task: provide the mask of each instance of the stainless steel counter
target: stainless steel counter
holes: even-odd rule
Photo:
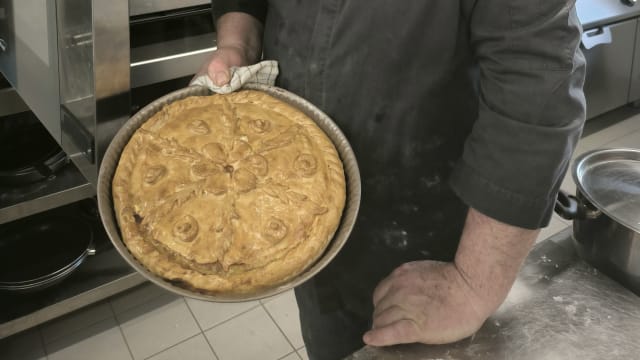
[[[637,359],[640,355],[640,298],[579,259],[571,244],[571,229],[567,229],[553,237],[538,244],[528,257],[523,268],[506,301],[474,336],[454,344],[437,346],[411,345],[382,348],[366,347],[349,356],[348,360],[471,359],[546,359],[578,359],[582,360],[599,359]]]

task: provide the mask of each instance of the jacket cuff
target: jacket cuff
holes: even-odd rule
[[[539,229],[548,225],[552,215],[555,202],[555,198],[532,198],[501,187],[484,177],[471,166],[461,159],[454,169],[450,179],[450,185],[458,197],[468,206],[498,221],[514,226],[530,229]]]

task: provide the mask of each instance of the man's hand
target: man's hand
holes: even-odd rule
[[[418,342],[432,344],[448,343],[471,335],[480,327],[488,315],[486,310],[453,263],[447,263],[431,261],[421,261],[403,264],[388,277],[381,282],[375,290],[373,298],[375,309],[373,316],[373,329],[364,335],[364,340],[367,344],[377,346]]]
[[[199,71],[195,74],[194,79],[201,75],[206,74],[213,80],[214,84],[221,86],[227,84],[230,80],[230,67],[237,66],[244,66],[252,64],[258,61],[261,55],[262,34],[263,26],[259,21],[250,15],[239,12],[230,12],[219,18],[216,25],[217,39],[217,49],[207,61],[203,65]]]
[[[379,346],[418,342],[429,344],[439,344],[453,342],[472,335],[505,299],[521,265],[539,231],[519,228],[498,222],[470,208],[454,262],[446,263],[431,261],[421,261],[404,264],[378,285],[373,296],[375,308],[373,316],[373,328],[364,335],[363,339],[368,345]]]
[[[194,77],[194,79],[201,75],[206,74],[210,77],[215,85],[222,86],[230,82],[230,68],[235,66],[239,67],[248,65],[251,63],[242,49],[234,46],[222,47],[219,46],[209,59],[204,63],[202,67]]]

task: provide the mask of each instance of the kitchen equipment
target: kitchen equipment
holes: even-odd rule
[[[120,126],[143,106],[163,95],[186,86],[195,72],[215,48],[215,32],[211,14],[211,0],[78,0],[32,1],[0,0],[0,72],[7,81],[0,80],[0,117],[30,110],[64,151],[72,163],[57,171],[54,178],[20,186],[0,186],[0,224],[66,206],[95,195],[99,167],[106,149]],[[0,313],[0,338],[14,334],[133,287],[144,281],[143,277],[131,269],[107,240],[93,260],[81,265],[81,273],[46,291],[31,297],[17,296],[0,297],[3,309],[11,309]],[[102,229],[95,229],[97,239],[102,237]]]
[[[562,218],[573,220],[573,238],[579,254],[597,268],[628,287],[636,293],[640,295],[640,149],[603,149],[585,153],[576,159],[571,173],[577,186],[576,196],[567,195],[564,191],[559,194],[555,210]]]
[[[582,43],[581,48],[585,56],[587,64],[584,89],[587,105],[587,119],[590,119],[630,103],[640,100],[640,49],[637,40],[639,7],[635,5],[635,1],[621,0],[577,0],[576,5],[577,13],[583,27]]]
[[[44,213],[27,218],[11,223],[0,228],[0,290],[21,293],[43,290],[62,281],[67,277],[90,255],[94,255],[93,242],[93,230],[88,222],[78,217],[73,216],[51,215]]]
[[[345,243],[354,225],[360,204],[361,188],[359,172],[355,156],[346,138],[330,118],[304,99],[282,89],[264,85],[246,85],[245,88],[263,91],[299,109],[316,122],[333,142],[343,162],[347,189],[346,203],[341,222],[332,240],[319,260],[304,272],[280,286],[255,293],[227,295],[223,294],[213,295],[200,293],[180,287],[150,272],[134,258],[122,241],[114,213],[111,192],[111,184],[122,150],[137,129],[165,105],[188,96],[201,96],[210,94],[210,90],[203,87],[193,86],[173,92],[153,102],[141,110],[119,130],[106,152],[99,172],[97,194],[99,211],[105,228],[113,244],[128,263],[149,280],[168,290],[181,295],[209,301],[229,302],[253,300],[275,295],[299,285],[308,280],[328,264],[336,255]]]
[[[65,153],[38,120],[32,113],[23,113],[4,118],[0,123],[0,151],[3,155],[0,159],[0,185],[8,186],[17,185],[23,185],[46,179],[52,176],[69,162]]]

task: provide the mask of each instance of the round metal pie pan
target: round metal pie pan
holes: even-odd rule
[[[335,234],[322,255],[316,262],[302,273],[286,282],[277,286],[252,293],[222,293],[214,294],[202,293],[181,287],[151,272],[132,255],[123,242],[115,216],[112,195],[112,180],[124,147],[137,129],[166,105],[190,96],[204,96],[212,94],[209,89],[199,86],[192,86],[178,90],[156,100],[139,111],[121,127],[108,147],[100,167],[97,188],[98,207],[102,222],[111,241],[123,258],[136,270],[149,280],[165,289],[181,295],[203,300],[221,302],[231,302],[250,301],[272,296],[298,286],[311,278],[327,265],[339,252],[347,240],[355,223],[361,199],[361,182],[357,162],[351,146],[342,132],[332,120],[315,106],[302,98],[281,88],[263,85],[245,85],[244,88],[262,91],[298,109],[315,121],[331,140],[336,148],[343,163],[346,181],[346,201],[341,220]]]

